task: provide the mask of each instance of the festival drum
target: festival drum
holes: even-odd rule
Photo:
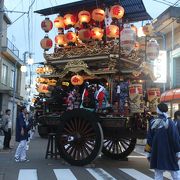
[[[157,106],[160,101],[160,89],[158,88],[150,88],[148,89],[147,90],[148,100],[149,104],[149,108],[150,112],[156,112]]]
[[[130,107],[130,112],[133,113],[142,113],[144,111],[144,107],[143,94],[142,84],[132,84],[130,85],[129,86],[129,91]]]

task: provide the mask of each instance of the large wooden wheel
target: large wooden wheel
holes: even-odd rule
[[[121,137],[119,138],[114,137],[110,138],[105,138],[104,141],[103,147],[102,151],[104,155],[113,159],[123,159],[127,157],[134,149],[136,144],[136,139],[134,138],[129,138]]]
[[[98,155],[101,152],[103,144],[103,133],[100,124],[96,121],[96,117],[91,112],[81,109],[75,109],[77,110],[70,111],[65,113],[58,136],[57,137],[58,148],[60,153],[60,156],[66,161],[72,165],[81,166],[91,163]]]

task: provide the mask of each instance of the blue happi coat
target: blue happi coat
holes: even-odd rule
[[[177,158],[178,154],[180,151],[180,138],[176,127],[174,123],[171,119],[167,119],[164,115],[159,115],[158,118],[152,118],[150,121],[148,134],[147,139],[147,143],[150,147],[150,169],[169,170],[175,171],[179,170]]]
[[[24,115],[21,111],[21,114],[20,112],[16,122],[16,141],[19,142],[23,140],[27,140],[28,138],[28,130],[29,130],[27,125],[26,124]],[[25,129],[24,130],[24,134],[22,137],[21,132],[21,128]]]

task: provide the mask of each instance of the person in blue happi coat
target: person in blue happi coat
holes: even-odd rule
[[[150,120],[149,124],[149,128],[147,138],[147,143],[145,147],[145,151],[148,152],[148,158],[150,162],[150,167],[151,169],[155,169],[155,180],[163,180],[163,172],[166,171],[170,171],[173,180],[180,180],[180,172],[178,164],[178,160],[180,159],[180,139],[179,134],[174,122],[167,116],[168,106],[164,103],[159,103],[157,107],[157,112],[158,116],[156,117],[152,117]]]
[[[29,161],[26,156],[26,150],[28,137],[28,133],[29,129],[28,124],[26,120],[26,116],[27,110],[25,106],[24,105],[21,109],[21,111],[18,116],[16,124],[16,141],[20,143],[19,144],[16,150],[15,155],[15,161],[18,162],[20,161],[23,162]]]

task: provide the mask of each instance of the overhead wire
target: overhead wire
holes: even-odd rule
[[[24,0],[20,0],[16,5],[11,11],[14,11],[23,1]]]
[[[35,2],[35,0],[33,0],[33,2],[31,4],[29,3],[29,7],[28,7],[28,16],[27,17],[28,17],[28,50],[30,52],[31,47],[30,47],[31,46],[31,39],[30,36],[32,35],[30,33],[32,32],[30,31],[30,25],[31,25],[30,11],[31,11],[32,7]],[[29,2],[30,2],[30,1]]]
[[[158,31],[161,32],[163,30],[175,21],[180,18],[180,16],[179,16],[175,18],[165,26]],[[171,6],[176,6],[176,5],[180,0],[178,0]]]

